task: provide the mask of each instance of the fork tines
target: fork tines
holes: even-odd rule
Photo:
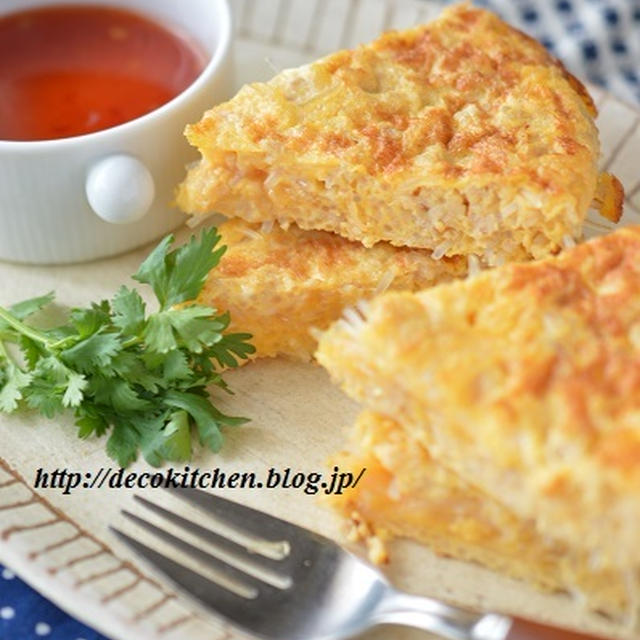
[[[289,525],[273,517],[267,526],[260,527],[267,535],[257,535],[260,529],[255,521],[255,512],[235,503],[195,490],[171,492],[225,522],[221,534],[136,495],[134,499],[166,522],[171,523],[181,533],[197,538],[206,544],[206,550],[198,547],[157,525],[126,510],[121,511],[126,518],[196,563],[195,570],[155,550],[129,535],[113,527],[110,528],[120,539],[178,583],[185,582],[191,593],[195,585],[210,593],[221,588],[242,598],[252,599],[273,589],[289,589],[293,580],[286,574],[287,562],[281,562],[289,556],[289,543],[282,539]]]

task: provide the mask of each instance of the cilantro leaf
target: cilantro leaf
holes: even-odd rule
[[[191,431],[188,414],[184,411],[174,411],[169,414],[167,421],[161,420],[152,421],[143,427],[140,448],[145,459],[151,466],[159,466],[164,459],[176,462],[188,461],[191,457]]]
[[[238,366],[238,360],[245,359],[256,351],[255,347],[247,342],[252,336],[246,333],[233,333],[231,334],[225,334],[225,340],[211,346],[205,353],[210,359],[215,359],[221,367],[232,368]]]
[[[64,350],[60,355],[61,359],[70,366],[75,366],[80,371],[87,373],[97,368],[102,368],[108,366],[121,348],[121,344],[119,338],[116,334],[107,334],[96,333],[76,343],[74,346]]]
[[[227,416],[218,411],[205,397],[192,393],[172,391],[167,393],[166,402],[171,406],[185,410],[195,421],[201,443],[216,453],[222,447],[222,435],[220,429],[221,425],[236,426],[245,423],[246,419]]]
[[[223,246],[213,251],[220,239],[215,228],[202,231],[199,239],[193,236],[187,244],[168,254],[169,248],[174,240],[172,235],[166,237],[152,252],[142,264],[133,278],[139,282],[151,285],[162,309],[167,308],[197,298],[209,273],[218,263],[227,248]]]
[[[128,336],[134,336],[140,333],[144,326],[145,320],[145,304],[138,292],[123,286],[118,291],[112,300],[113,316],[113,324],[121,330],[123,335]]]
[[[168,251],[169,248],[174,241],[174,235],[167,235],[142,263],[133,278],[139,282],[145,284],[150,284],[162,308],[167,304],[167,293],[174,261]]]
[[[170,316],[170,321],[179,339],[181,346],[194,353],[199,353],[204,346],[210,346],[219,342],[223,339],[222,332],[227,326],[212,314],[212,308],[195,304],[190,306],[173,310]]]
[[[212,316],[212,309],[206,306],[194,304],[186,307],[161,311],[150,318],[144,334],[149,347],[159,353],[166,353],[179,347],[184,347],[189,351],[199,354],[205,346],[210,346],[221,341],[223,336],[221,332],[227,326],[217,318]]]
[[[138,385],[143,389],[152,393],[156,393],[160,387],[166,386],[167,379],[158,366],[154,367],[150,367],[146,364],[146,360],[142,360],[139,354],[134,351],[122,351],[113,358],[110,367],[113,375],[118,376],[130,383]]]
[[[85,439],[93,435],[100,436],[105,434],[109,425],[104,415],[96,410],[94,406],[86,404],[81,406],[78,410],[78,414],[75,423],[78,428],[78,437]]]
[[[221,238],[216,229],[212,228],[202,232],[200,239],[192,236],[189,242],[176,251],[174,278],[173,286],[171,292],[170,304],[174,305],[196,298],[203,287],[209,273],[219,262],[226,250],[226,245],[214,250]]]
[[[162,364],[164,381],[165,380],[169,382],[189,380],[193,375],[193,371],[190,367],[188,359],[184,352],[180,350],[173,350],[167,354]]]
[[[23,397],[23,390],[28,386],[32,379],[32,375],[24,372],[13,364],[9,364],[7,371],[7,378],[0,390],[0,411],[10,413],[17,409],[19,402]]]
[[[150,350],[161,354],[165,354],[177,348],[177,343],[174,334],[170,319],[167,313],[160,311],[149,318],[143,335]]]
[[[28,406],[38,410],[47,417],[51,418],[65,410],[64,395],[69,385],[69,377],[73,372],[67,368],[63,362],[53,356],[41,357],[31,372],[32,377],[28,389],[28,393],[25,397]]]
[[[124,415],[134,414],[140,411],[148,410],[152,407],[149,402],[138,394],[131,384],[121,378],[113,377],[107,377],[95,375],[91,380],[89,389],[90,395],[96,404],[108,409]]]
[[[9,309],[12,315],[21,320],[23,320],[37,312],[49,304],[54,300],[54,292],[50,292],[45,295],[28,299],[13,305]]]
[[[72,309],[70,315],[71,323],[80,338],[90,337],[96,333],[101,329],[109,325],[110,321],[110,307],[108,301],[103,301],[98,304],[94,304],[89,308],[84,309],[78,308]]]
[[[63,412],[65,408],[62,402],[62,395],[57,391],[53,393],[51,382],[34,376],[28,388],[28,393],[25,397],[28,406],[33,409],[37,409],[41,413],[48,418],[52,418],[57,414]]]
[[[67,387],[62,398],[62,404],[66,407],[75,407],[79,406],[83,398],[83,392],[88,384],[85,375],[71,371],[67,379]]]
[[[126,467],[136,460],[140,437],[138,432],[133,424],[125,420],[117,420],[114,424],[106,445],[106,449],[109,456],[113,459],[122,467]]]

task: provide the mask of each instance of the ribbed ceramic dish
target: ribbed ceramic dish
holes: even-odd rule
[[[115,640],[213,640],[237,638],[236,634],[201,612],[194,611],[121,547],[106,529],[111,522],[124,526],[118,511],[124,506],[132,507],[130,491],[114,489],[79,489],[69,496],[53,490],[32,491],[36,470],[66,467],[95,475],[110,464],[104,453],[104,442],[79,442],[69,421],[50,422],[33,415],[0,419],[0,559],[58,605]],[[252,423],[229,434],[221,456],[201,455],[196,461],[201,468],[264,472],[272,467],[310,472],[324,469],[326,457],[344,443],[344,428],[353,423],[358,408],[333,387],[319,366],[273,361],[255,363],[227,376],[237,395],[227,400],[230,411],[252,417]],[[370,40],[383,29],[405,27],[432,17],[439,10],[432,2],[407,0],[231,0],[236,19],[238,83],[269,78],[276,70],[301,64],[331,50]],[[409,590],[476,607],[500,609],[615,636],[635,637],[622,628],[581,610],[579,603],[568,596],[541,594],[523,585],[475,566],[434,557],[428,550],[410,543],[398,543],[387,571],[393,581]],[[118,258],[80,266],[43,268],[0,264],[0,304],[8,304],[21,298],[55,289],[61,304],[75,305],[110,296],[134,271],[147,252],[147,248]],[[604,165],[624,181],[628,197],[623,224],[640,223],[640,173],[636,159],[640,156],[640,113],[596,89]],[[341,523],[312,496],[292,489],[228,491],[228,496],[265,509],[339,539]],[[397,629],[381,629],[366,637],[395,639],[425,635]],[[596,218],[586,234],[605,233],[611,226]],[[168,504],[172,499],[155,490],[151,499]]]

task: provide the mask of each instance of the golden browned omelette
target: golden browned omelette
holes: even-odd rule
[[[511,259],[548,257],[570,238],[578,238],[587,209],[597,195],[595,204],[613,218],[620,214],[619,182],[603,180],[597,194],[599,146],[592,101],[584,89],[542,46],[488,12],[465,5],[446,9],[437,21],[402,32],[388,32],[367,46],[337,52],[308,66],[281,72],[269,82],[246,85],[232,100],[214,107],[185,131],[189,140],[203,155],[179,188],[176,201],[183,210],[195,214],[213,210],[252,222],[269,221],[331,231],[370,246],[380,241],[432,250],[436,257],[475,254],[490,266]]]
[[[330,498],[331,502],[350,520],[352,537],[367,541],[373,561],[386,562],[386,541],[393,536],[409,537],[429,545],[437,553],[463,560],[477,562],[513,577],[526,580],[545,590],[563,590],[580,597],[590,608],[618,618],[633,605],[625,571],[608,567],[598,568],[591,554],[540,534],[533,521],[522,517],[439,463],[395,421],[380,414],[364,411],[359,417],[351,436],[350,449],[331,460],[345,471],[351,470],[356,477],[365,468],[357,487]]]
[[[414,290],[426,288],[440,282],[466,276],[467,260],[463,257],[434,260],[428,251],[393,247],[385,242],[369,249],[331,233],[318,231],[303,231],[294,226],[285,231],[276,225],[267,232],[261,226],[236,219],[227,221],[218,228],[227,249],[218,266],[210,274],[197,302],[231,311],[232,329],[251,332],[256,353],[253,357],[284,355],[309,360],[317,344],[311,329],[325,329],[341,316],[343,309],[384,290]]]
[[[439,462],[523,519],[531,519],[538,534],[580,553],[588,553],[595,568],[624,571],[635,580],[640,566],[640,371],[640,227],[630,227],[585,243],[557,257],[533,263],[507,265],[462,281],[441,285],[419,293],[387,293],[373,300],[359,318],[338,321],[321,337],[317,358],[352,397],[363,401],[368,408],[392,418]]]

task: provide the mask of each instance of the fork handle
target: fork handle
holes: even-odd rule
[[[514,618],[511,626],[504,640],[602,640],[600,637],[574,631],[570,631],[537,623],[522,619]]]
[[[453,640],[605,640],[601,637],[550,626],[515,617],[494,613],[479,613],[448,605],[432,599],[408,594],[390,589],[378,606],[373,622],[405,625],[426,630],[439,637]]]

